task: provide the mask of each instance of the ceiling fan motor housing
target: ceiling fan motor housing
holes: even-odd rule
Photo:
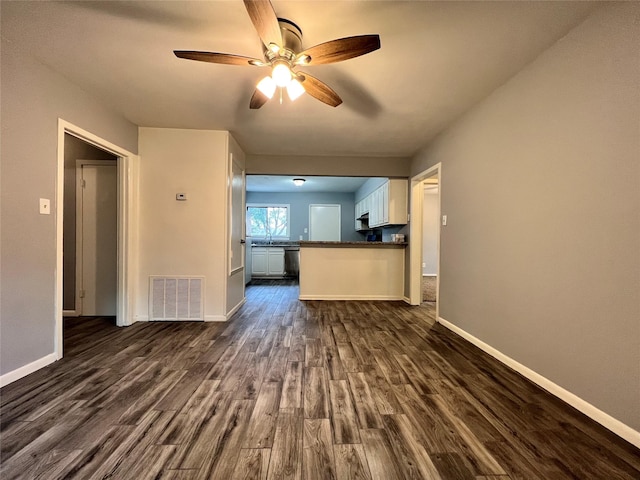
[[[291,51],[295,54],[302,51],[302,31],[295,23],[287,19],[282,18],[278,18],[278,22],[280,27],[283,43],[282,47]]]

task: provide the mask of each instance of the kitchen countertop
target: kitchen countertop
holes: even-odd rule
[[[299,246],[299,242],[295,241],[275,241],[271,243],[253,242],[251,242],[251,246],[254,247],[297,247]]]
[[[299,243],[300,247],[310,247],[333,248],[403,248],[407,246],[409,242],[386,242],[350,241],[300,241]]]

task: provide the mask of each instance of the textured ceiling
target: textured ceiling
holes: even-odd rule
[[[298,176],[251,175],[250,175],[246,176],[246,190],[249,192],[277,192],[296,193],[329,192],[354,193],[366,182],[367,178],[359,177],[336,177],[314,176],[302,176],[305,180],[304,184],[300,186],[296,186],[293,182],[293,178],[302,178]]]
[[[294,21],[302,28],[304,48],[344,36],[380,33],[381,50],[337,64],[308,67],[304,69],[330,85],[345,101],[337,108],[329,107],[306,95],[294,102],[272,100],[259,110],[249,111],[248,104],[255,85],[267,72],[265,68],[216,65],[178,59],[171,53],[175,49],[214,51],[261,57],[261,44],[241,1],[173,1],[0,2],[3,37],[111,106],[139,126],[230,130],[248,154],[411,156],[450,123],[506,81],[585,18],[598,4],[591,2],[561,2],[289,1],[272,1],[278,15]]]

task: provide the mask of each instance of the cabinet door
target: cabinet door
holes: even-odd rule
[[[375,227],[379,226],[382,220],[381,203],[381,194],[380,187],[372,192],[370,202],[370,226]]]
[[[393,179],[389,181],[388,204],[388,223],[398,225],[402,225],[407,224],[408,196],[408,182],[400,179]]]
[[[379,188],[380,196],[380,224],[389,224],[389,183],[387,182]]]
[[[279,275],[279,276],[284,274],[284,248],[268,248],[268,275]]]
[[[371,192],[368,196],[369,222],[369,227],[373,227],[377,225],[377,210],[376,206],[377,204],[377,200],[376,191]]]
[[[252,275],[264,276],[268,274],[268,265],[267,248],[258,248],[254,247],[252,250]]]

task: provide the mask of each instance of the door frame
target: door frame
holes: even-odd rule
[[[139,156],[96,135],[61,118],[58,118],[58,134],[56,192],[56,256],[55,289],[55,333],[54,348],[57,359],[63,358],[63,230],[64,208],[64,167],[65,133],[75,137],[89,144],[106,151],[116,156],[118,184],[118,266],[117,304],[116,324],[124,327],[133,323],[133,314],[135,310],[135,285],[137,277],[136,260],[138,256],[137,240],[138,208]]]
[[[438,221],[437,244],[436,319],[439,320],[440,300],[440,274],[441,270],[440,266],[441,258],[440,252],[441,240],[441,223],[442,173],[441,162],[419,173],[411,178],[411,236],[410,261],[410,287],[409,289],[410,305],[420,305],[422,302],[422,265],[423,225],[424,183],[425,179],[438,175]]]
[[[75,285],[75,312],[77,317],[83,315],[83,299],[80,294],[81,290],[84,285],[83,256],[83,244],[84,240],[83,231],[83,202],[82,167],[86,165],[99,166],[112,166],[117,168],[118,161],[106,160],[91,160],[77,159],[76,164],[76,250],[75,254],[76,258],[76,269],[75,274],[76,278]]]

